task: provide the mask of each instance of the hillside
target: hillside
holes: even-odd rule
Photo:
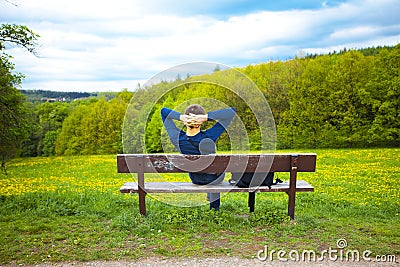
[[[59,91],[41,90],[20,90],[22,94],[23,94],[27,97],[26,101],[29,102],[56,102],[54,101],[63,102],[69,102],[74,100],[77,99],[87,98],[93,96],[97,96],[97,93],[77,92],[63,92]]]

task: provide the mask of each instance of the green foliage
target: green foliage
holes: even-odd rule
[[[10,24],[0,24],[0,50],[5,49],[6,43],[9,43],[24,47],[31,53],[36,54],[36,48],[38,45],[38,41],[39,35],[35,33],[26,26],[22,25]]]
[[[161,139],[160,137],[163,126],[161,116],[160,114],[161,110],[161,106],[156,106],[151,114],[150,118],[151,118],[146,125],[145,138],[146,144],[146,148],[148,153],[152,153],[163,152],[162,148]]]
[[[365,88],[365,94],[368,101],[367,103],[370,109],[370,113],[373,114],[372,118],[372,124],[368,132],[371,137],[368,143],[381,146],[399,146],[400,128],[400,45],[398,45],[392,49],[385,49],[379,54],[373,67],[371,77]]]
[[[43,156],[54,156],[55,154],[55,147],[57,138],[60,133],[61,129],[57,129],[59,130],[55,130],[47,131],[44,137],[43,142],[43,148],[42,153],[43,151]]]
[[[22,94],[14,87],[15,77],[8,68],[4,68],[4,62],[2,57],[0,60],[2,65],[0,68],[1,75],[0,76],[0,129],[0,153],[3,164],[9,159],[17,155],[21,147],[21,143],[27,135],[27,130],[26,111],[23,104],[24,99]]]
[[[39,133],[39,140],[37,144],[36,154],[39,155],[48,156],[55,155],[55,146],[57,138],[61,131],[62,124],[65,119],[70,113],[71,107],[68,103],[57,102],[51,103],[48,102],[37,105],[36,108],[35,113],[38,119],[38,127],[41,129],[37,132],[33,132],[34,135]]]
[[[390,50],[384,48],[373,56],[366,56],[358,51],[351,51],[338,55],[326,55],[302,60],[304,64],[303,70],[289,91],[290,106],[282,114],[283,121],[278,126],[278,138],[280,147],[294,148],[305,147],[357,147],[380,146],[398,146],[399,138],[399,104],[400,85],[397,81],[399,76],[400,68],[397,60],[400,46],[398,45]],[[385,113],[383,121],[380,111]],[[390,58],[390,63],[386,61]]]
[[[84,150],[85,144],[86,143],[84,139],[85,133],[83,130],[84,125],[83,124],[85,117],[89,112],[90,107],[86,105],[80,105],[64,120],[62,130],[57,141],[55,150],[57,155],[70,155],[79,154],[79,152]],[[90,133],[86,133],[87,136]]]
[[[95,154],[122,153],[121,137],[122,133],[121,127],[127,106],[126,97],[122,98],[118,96],[108,102],[103,98],[89,105],[81,105],[71,112],[67,118],[63,122],[61,131],[57,138],[55,150],[57,155]]]
[[[1,24],[0,27],[0,130],[0,153],[2,165],[2,169],[5,170],[5,164],[7,160],[18,155],[21,149],[21,144],[28,134],[29,128],[27,117],[27,113],[24,104],[24,96],[18,91],[16,87],[20,86],[24,75],[14,72],[15,65],[10,61],[12,57],[5,53],[6,45],[11,44],[24,47],[30,52],[34,54],[36,53],[37,40],[39,36],[25,26],[12,24]]]

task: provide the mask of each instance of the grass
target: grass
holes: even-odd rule
[[[209,211],[203,195],[194,198],[190,195],[172,194],[147,198],[148,216],[142,217],[138,212],[138,200],[136,195],[121,195],[118,190],[125,181],[134,180],[129,174],[116,174],[116,157],[112,155],[15,159],[8,164],[8,175],[0,174],[0,263],[31,264],[46,262],[108,260],[132,260],[150,256],[161,257],[186,257],[233,256],[248,258],[256,257],[258,251],[267,245],[270,250],[313,250],[319,252],[330,247],[335,248],[338,239],[345,238],[349,249],[362,251],[369,250],[375,255],[400,255],[400,207],[399,203],[400,191],[400,149],[383,149],[339,150],[312,150],[318,154],[316,173],[301,173],[298,178],[306,180],[315,187],[315,193],[298,193],[296,200],[296,221],[290,221],[287,216],[287,197],[284,193],[256,194],[256,213],[248,214],[247,195],[241,192],[223,195],[220,212]],[[191,204],[196,203],[195,207],[187,208],[165,204],[184,202]],[[288,174],[279,174],[280,179],[288,179]],[[184,180],[188,177],[177,175],[176,180]]]

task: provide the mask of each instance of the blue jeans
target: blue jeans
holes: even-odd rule
[[[192,181],[193,184],[204,185],[211,185],[220,183],[224,180],[225,174],[226,173],[217,174],[197,173],[189,173],[189,176]],[[207,193],[207,197],[209,198],[210,204],[210,209],[219,210],[220,204],[220,193]]]

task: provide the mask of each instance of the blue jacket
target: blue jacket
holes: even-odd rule
[[[178,128],[173,120],[179,120],[181,114],[168,108],[161,108],[161,116],[165,127],[172,143],[180,153],[193,155],[208,154],[216,153],[215,143],[220,136],[227,128],[236,114],[236,110],[233,108],[229,108],[208,112],[208,121],[217,121],[212,127],[204,131],[201,131],[194,136],[187,136],[185,131]]]

